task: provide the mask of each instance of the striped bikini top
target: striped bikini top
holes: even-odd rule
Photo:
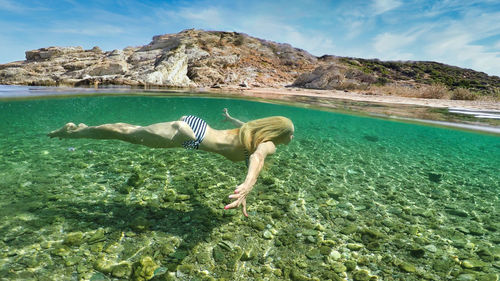
[[[188,115],[183,118],[182,121],[186,122],[191,128],[193,131],[195,135],[196,140],[189,140],[182,143],[182,146],[187,149],[198,149],[201,143],[206,135],[207,129],[207,123],[202,119],[198,117],[192,115]]]

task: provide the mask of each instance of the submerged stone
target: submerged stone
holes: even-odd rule
[[[310,249],[306,254],[306,256],[310,259],[317,259],[321,258],[321,254],[319,249],[317,248],[312,248],[314,249]]]
[[[339,262],[333,262],[331,265],[333,271],[335,271],[337,273],[342,273],[347,271],[347,267],[343,264]]]
[[[415,265],[412,264],[408,262],[403,262],[398,266],[404,271],[409,273],[413,273],[417,270],[416,269]]]
[[[357,265],[357,263],[356,262],[352,260],[349,260],[344,263],[344,264],[346,267],[347,271],[351,271],[355,269]]]
[[[467,260],[462,261],[462,264],[461,264],[463,268],[470,269],[478,270],[488,265],[486,263],[479,260],[473,259],[469,259]]]
[[[127,261],[123,261],[118,264],[113,266],[111,270],[112,277],[113,276],[119,278],[127,278],[131,275],[132,271],[132,265]]]
[[[83,233],[81,232],[71,232],[73,233],[68,233],[63,241],[63,244],[70,246],[76,246],[80,245],[83,241]]]
[[[108,279],[105,275],[99,272],[95,273],[94,273],[89,280],[92,281],[107,281]]]
[[[357,251],[363,248],[364,246],[362,244],[356,243],[348,243],[347,246],[347,248],[353,251]]]
[[[269,240],[274,238],[273,234],[270,232],[272,231],[266,230],[263,232],[263,236],[264,238]]]
[[[461,274],[455,279],[458,281],[475,281],[476,279],[476,275],[474,274]]]
[[[155,270],[159,267],[150,256],[146,256],[142,258],[139,261],[134,264],[134,267],[132,279],[138,281],[143,281],[151,279],[154,275]]]
[[[410,253],[413,257],[420,258],[424,257],[425,253],[425,250],[422,248],[415,248],[410,250]]]
[[[370,280],[370,276],[368,271],[364,270],[358,270],[353,273],[353,279],[356,281],[366,281]]]
[[[441,179],[442,175],[440,174],[432,173],[428,173],[428,177],[430,181],[437,183],[441,182]]]
[[[137,217],[131,221],[129,225],[134,231],[140,232],[148,230],[150,226],[150,223],[146,218],[142,217]]]
[[[91,236],[87,239],[88,244],[92,244],[106,240],[105,233],[104,229],[100,228]]]

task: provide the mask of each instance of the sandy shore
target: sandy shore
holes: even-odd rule
[[[293,88],[247,88],[242,89],[232,88],[224,88],[216,91],[236,91],[246,96],[246,95],[264,98],[279,99],[286,99],[287,96],[293,96],[314,97],[324,99],[328,99],[347,100],[360,102],[377,103],[389,104],[410,105],[441,108],[459,108],[483,111],[500,111],[500,102],[484,101],[443,100],[441,99],[426,99],[395,96],[383,95],[368,95],[355,92],[347,92],[336,90],[320,90]]]

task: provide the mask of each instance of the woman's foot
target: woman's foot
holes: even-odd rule
[[[52,138],[54,137],[65,138],[75,138],[77,137],[75,133],[87,127],[88,126],[82,123],[81,123],[77,126],[73,123],[70,122],[65,125],[61,128],[53,131],[46,135]]]

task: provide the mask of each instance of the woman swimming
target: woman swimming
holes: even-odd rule
[[[232,161],[246,161],[248,168],[247,176],[244,182],[235,188],[234,194],[228,196],[234,201],[223,208],[228,209],[242,206],[243,215],[248,216],[246,209],[246,198],[253,187],[268,155],[275,153],[277,144],[287,144],[293,139],[294,129],[292,121],[286,117],[276,116],[254,120],[245,123],[235,118],[231,117],[226,108],[222,111],[225,119],[239,128],[227,130],[217,130],[210,127],[206,122],[199,118],[191,115],[182,117],[177,121],[158,123],[147,126],[140,126],[123,123],[107,124],[96,126],[88,126],[82,123],[77,126],[73,123],[68,123],[61,128],[49,133],[48,137],[69,138],[115,139],[132,143],[139,144],[154,148],[166,148],[183,147],[187,149],[198,149],[219,154]]]

